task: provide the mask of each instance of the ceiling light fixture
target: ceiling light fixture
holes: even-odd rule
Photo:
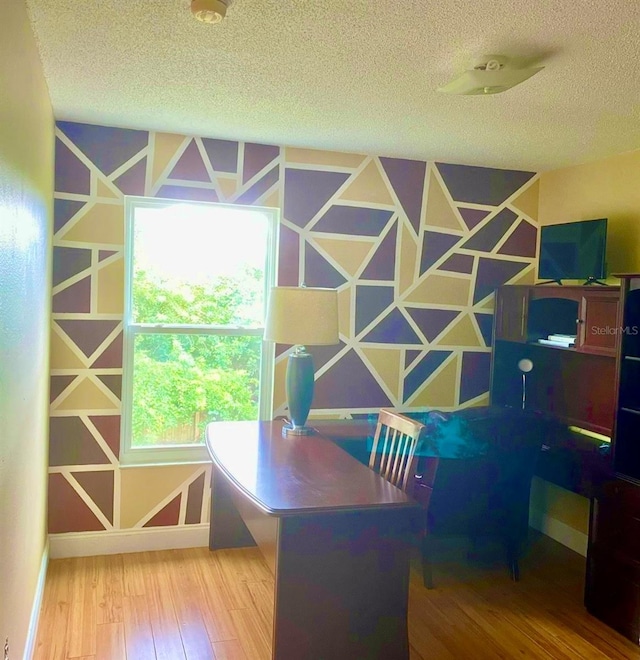
[[[501,93],[523,82],[543,69],[545,67],[531,68],[516,68],[506,57],[498,55],[486,56],[471,69],[466,71],[449,83],[437,89],[440,92],[458,95],[487,95]]]
[[[191,11],[197,20],[209,24],[216,24],[220,22],[224,19],[228,8],[232,0],[192,0],[191,5]]]

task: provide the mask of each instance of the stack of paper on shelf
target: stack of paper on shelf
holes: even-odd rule
[[[571,335],[555,333],[548,335],[547,339],[539,339],[538,342],[542,344],[563,347],[567,348],[575,346],[576,339],[576,335]]]

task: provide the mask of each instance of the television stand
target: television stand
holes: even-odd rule
[[[548,280],[541,282],[536,283],[535,286],[545,285],[550,284],[556,284],[561,286],[563,285],[561,279],[554,279],[552,280]]]

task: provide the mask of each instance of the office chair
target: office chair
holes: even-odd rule
[[[537,419],[525,411],[493,408],[478,408],[450,413],[430,412],[425,423],[425,444],[442,442],[446,430],[454,421],[463,420],[462,424],[454,424],[454,432],[463,435],[466,441],[462,446],[472,447],[474,451],[466,454],[463,450],[458,457],[438,459],[437,478],[433,474],[422,544],[422,554],[424,583],[427,588],[433,588],[431,576],[431,540],[435,537],[464,535],[474,543],[480,538],[493,537],[500,541],[505,553],[510,575],[515,582],[519,579],[519,557],[528,532],[529,498],[530,485],[544,435]],[[416,491],[422,486],[416,483]]]

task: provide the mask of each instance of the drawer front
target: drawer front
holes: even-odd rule
[[[603,485],[601,500],[618,508],[624,510],[631,515],[640,515],[640,486],[623,480],[618,479],[609,481]]]
[[[636,561],[640,564],[640,511],[635,515],[630,515],[627,511],[616,508],[614,504],[606,502],[594,502],[594,524],[592,528],[591,543],[608,548],[617,555],[626,557],[630,561]]]
[[[417,470],[415,475],[413,497],[426,509],[429,504],[435,482],[439,464],[439,458],[435,457],[421,457],[418,462]]]
[[[421,505],[427,509],[433,492],[433,488],[416,480],[413,496]]]

